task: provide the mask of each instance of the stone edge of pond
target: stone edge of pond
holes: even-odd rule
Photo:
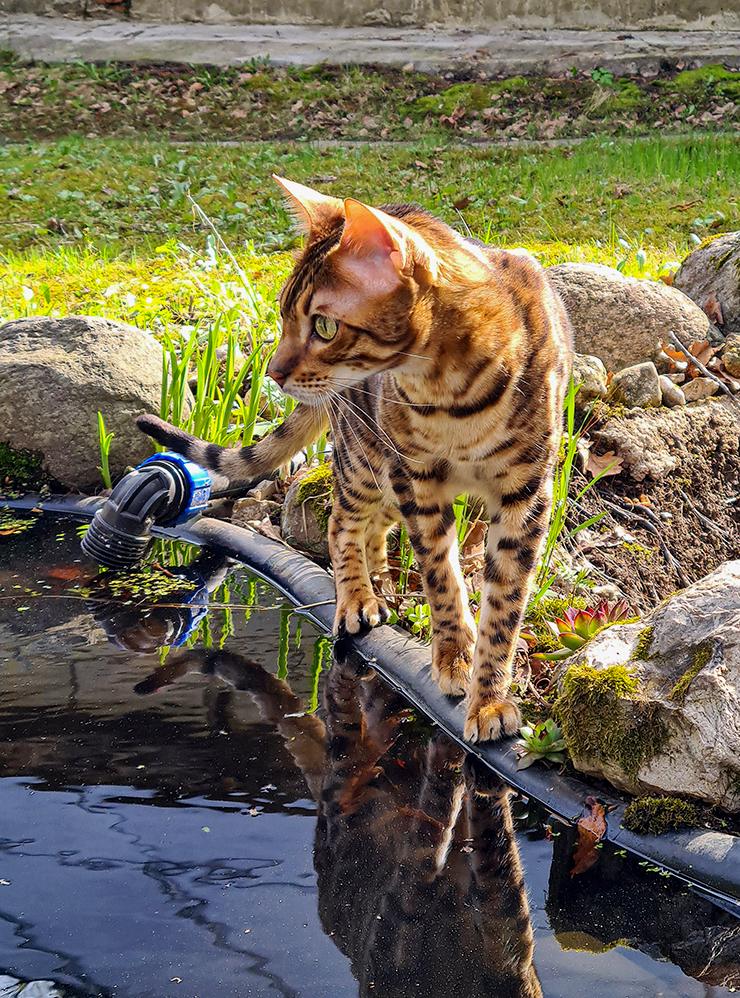
[[[462,703],[444,696],[431,678],[429,648],[398,627],[384,627],[352,641],[356,651],[406,697],[451,736],[524,795],[534,798],[560,818],[574,824],[580,814],[585,798],[595,789],[583,780],[540,767],[519,771],[509,742],[469,746],[462,738],[465,711]],[[326,571],[304,556],[282,543],[224,521],[201,517],[174,528],[154,528],[153,534],[202,546],[212,544],[242,563],[286,596],[300,612],[330,634],[334,615],[334,583]],[[622,826],[625,803],[598,789],[597,797],[608,806],[606,840],[646,860],[651,861],[707,892],[740,904],[740,837],[706,829],[671,832],[658,836],[634,834]],[[92,518],[105,499],[86,497],[43,498],[31,496],[16,500],[0,500],[0,506],[24,511],[33,509]]]

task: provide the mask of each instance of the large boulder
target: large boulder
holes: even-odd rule
[[[134,417],[144,412],[159,413],[163,354],[161,344],[138,328],[97,317],[73,317],[58,319],[40,316],[15,320],[0,326],[0,442],[7,442],[14,451],[41,452],[45,471],[66,487],[85,490],[101,486],[97,412],[102,412],[107,431],[114,433],[109,458],[112,475],[120,474],[127,465],[139,463],[153,452],[151,440],[137,430]]]
[[[668,599],[640,622],[609,627],[586,644],[563,673],[554,710],[563,729],[574,766],[583,773],[608,779],[613,785],[633,793],[651,791],[695,797],[733,812],[740,810],[740,572],[740,561],[726,562],[713,573]]]
[[[695,341],[718,339],[717,331],[703,311],[681,292],[662,283],[626,277],[616,270],[599,264],[564,263],[547,268],[548,277],[565,304],[574,333],[575,349],[578,353],[594,355],[600,358],[609,370],[614,372],[638,363],[652,361],[661,369],[662,354],[659,343],[670,342],[668,334],[672,330],[686,346]]]
[[[721,330],[725,335],[740,333],[740,231],[722,234],[699,247],[684,260],[673,281],[673,287],[679,289],[703,309],[706,305],[710,314],[718,305],[722,316]]]

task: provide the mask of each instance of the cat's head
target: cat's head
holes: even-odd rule
[[[410,222],[352,199],[342,200],[316,192],[308,187],[276,177],[288,200],[288,206],[305,235],[305,247],[281,293],[280,302],[283,330],[281,340],[267,371],[291,396],[304,401],[344,388],[377,372],[412,364],[428,331],[424,302],[439,275],[436,250],[413,223],[413,212],[407,216]]]

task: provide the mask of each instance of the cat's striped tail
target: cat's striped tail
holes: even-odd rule
[[[140,415],[136,421],[139,429],[167,448],[181,454],[210,471],[228,479],[229,484],[254,483],[267,477],[284,465],[299,451],[316,440],[328,425],[323,413],[305,404],[298,404],[279,427],[258,442],[249,446],[229,448],[206,442],[150,414]]]

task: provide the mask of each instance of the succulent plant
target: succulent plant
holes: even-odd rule
[[[561,730],[553,719],[538,723],[535,727],[527,725],[522,726],[520,730],[520,737],[514,745],[514,749],[518,755],[517,771],[530,767],[536,761],[540,760],[548,764],[553,763],[561,764],[566,760],[566,744]]]
[[[570,608],[566,611],[563,618],[557,618],[553,621],[548,621],[547,625],[563,647],[555,651],[535,653],[533,658],[551,661],[556,661],[567,658],[580,648],[597,633],[609,625],[625,620],[629,617],[629,610],[625,601],[621,600],[612,606],[603,600],[594,608],[580,609]]]

